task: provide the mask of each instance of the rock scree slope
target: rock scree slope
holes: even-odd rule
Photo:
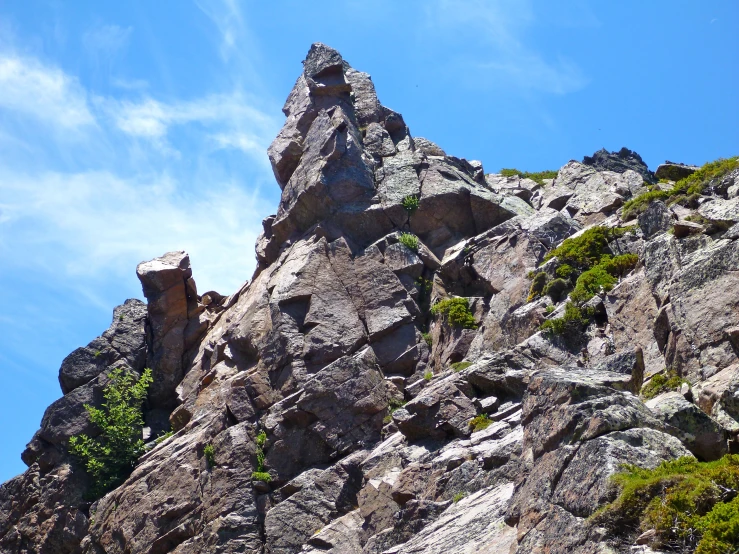
[[[276,214],[265,219],[256,247],[257,269],[235,294],[199,293],[186,252],[171,252],[137,267],[147,304],[131,299],[115,309],[110,329],[63,360],[59,374],[63,396],[47,408],[39,429],[21,455],[28,471],[0,486],[0,551],[4,554],[326,553],[345,554],[459,553],[605,553],[653,551],[634,544],[642,530],[634,528],[615,534],[589,517],[618,494],[610,478],[625,463],[648,468],[686,455],[709,461],[736,450],[739,430],[739,173],[734,171],[696,197],[670,205],[657,199],[629,224],[621,220],[623,203],[664,185],[630,149],[565,163],[552,181],[485,173],[481,162],[450,156],[430,140],[413,137],[400,114],[380,104],[370,76],[352,68],[335,49],[314,43],[284,107],[285,123],[268,152],[282,195]],[[121,367],[138,375],[149,366],[155,376],[145,408],[147,450],[124,483],[98,500],[88,499],[88,476],[67,450],[71,436],[97,433],[83,405],[101,406],[111,370]],[[565,240],[593,236],[592,228],[606,229],[588,247],[597,257],[581,266]],[[669,163],[657,175],[682,178],[698,168]],[[676,388],[651,386],[653,399],[638,396],[643,385],[678,376]],[[576,285],[590,292],[578,305],[566,296]]]

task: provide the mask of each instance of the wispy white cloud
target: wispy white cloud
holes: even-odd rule
[[[588,80],[576,63],[560,56],[552,56],[538,50],[526,42],[526,30],[534,23],[536,15],[529,0],[431,0],[426,7],[426,24],[436,37],[453,36],[457,38],[461,32],[471,41],[479,43],[477,54],[454,61],[456,73],[468,76],[470,81],[487,86],[516,90],[560,94],[564,94],[578,90],[586,85]]]
[[[83,34],[82,40],[84,47],[91,53],[98,54],[102,53],[107,54],[111,54],[119,51],[125,48],[128,44],[133,28],[128,26],[124,28],[117,25],[107,24],[95,26]]]
[[[0,52],[0,109],[11,117],[0,118],[0,144],[21,152],[32,139],[34,149],[26,155],[38,161],[32,165],[0,159],[0,258],[4,260],[4,271],[18,273],[29,270],[71,287],[90,304],[108,310],[111,302],[100,292],[119,280],[130,278],[137,263],[172,250],[186,249],[190,254],[200,288],[232,292],[249,276],[254,266],[253,246],[261,227],[261,218],[273,209],[260,194],[262,184],[274,182],[265,149],[279,128],[279,119],[266,114],[253,97],[237,90],[188,99],[159,99],[149,94],[136,101],[94,94],[61,69],[32,58]],[[47,128],[73,129],[84,139],[68,142],[66,133],[44,133]],[[34,126],[10,124],[14,120],[33,120]],[[121,41],[120,34],[113,34],[96,40]]]
[[[201,10],[216,26],[220,35],[220,55],[227,62],[236,50],[239,42],[243,38],[245,28],[243,15],[237,0],[196,0],[196,4]]]
[[[227,181],[209,183],[207,189],[187,193],[184,185],[166,173],[126,178],[104,171],[71,174],[65,173],[22,174],[0,172],[0,235],[14,239],[0,242],[0,250],[9,270],[25,265],[36,271],[55,273],[57,279],[75,280],[84,288],[93,282],[132,275],[137,263],[173,250],[186,249],[191,254],[196,277],[201,287],[218,289],[226,293],[231,292],[248,277],[254,266],[253,245],[261,228],[259,216],[269,210],[261,198],[240,183]]]
[[[71,129],[94,125],[95,119],[89,109],[87,101],[87,94],[76,78],[69,76],[57,67],[46,65],[34,58],[22,57],[12,54],[0,54],[0,110],[5,110],[13,115],[18,114],[42,121],[46,124]]]

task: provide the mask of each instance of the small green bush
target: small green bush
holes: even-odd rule
[[[419,205],[419,197],[414,195],[411,195],[404,197],[402,201],[402,205],[409,213],[413,213],[417,209]]]
[[[424,373],[424,378],[426,381],[430,381],[433,377],[433,373],[430,371],[428,371]]]
[[[631,465],[624,466],[624,471],[613,476],[612,480],[620,489],[620,494],[614,502],[592,516],[594,523],[606,527],[616,534],[631,533],[653,529],[657,532],[654,541],[649,545],[653,548],[677,548],[682,552],[694,552],[698,554],[722,554],[736,552],[739,540],[739,455],[729,454],[719,460],[711,462],[699,462],[693,457],[684,457],[673,461],[663,462],[657,467],[650,470]]]
[[[518,176],[522,178],[530,179],[542,186],[545,179],[555,179],[559,171],[555,170],[547,170],[539,172],[522,172],[516,169],[508,168],[500,169],[500,174],[505,177]]]
[[[215,460],[215,449],[212,444],[209,444],[204,447],[203,453],[209,468],[210,467],[214,467],[216,465]]]
[[[730,172],[739,167],[739,156],[726,159],[720,158],[703,166],[693,174],[678,181],[669,191],[655,190],[647,192],[626,202],[623,207],[622,218],[625,222],[644,212],[651,202],[657,200],[664,200],[673,203],[680,201],[685,201],[689,203],[694,203],[698,196],[703,193],[706,186],[713,181],[719,179]]]
[[[605,270],[600,264],[591,269],[582,273],[578,278],[574,290],[570,293],[570,297],[574,302],[581,303],[585,302],[601,291],[605,292],[610,291],[618,280]]]
[[[162,434],[155,439],[156,444],[159,444],[174,435],[174,432],[171,430]]]
[[[469,427],[475,432],[483,430],[490,426],[493,422],[488,416],[487,414],[479,414],[469,422]]]
[[[646,400],[653,398],[662,393],[676,390],[684,383],[690,384],[689,381],[682,378],[673,370],[669,370],[665,373],[660,373],[653,376],[648,383],[643,386],[640,392],[641,396]]]
[[[386,425],[392,422],[392,415],[390,414],[388,414],[383,417],[383,424]]]
[[[459,361],[461,362],[457,362],[450,364],[450,366],[454,372],[459,372],[463,370],[472,365],[472,362],[466,361]]]
[[[444,316],[450,325],[457,328],[476,329],[477,325],[469,306],[469,302],[467,298],[457,297],[442,300],[431,307],[431,314]]]
[[[467,496],[468,496],[468,492],[459,492],[454,495],[453,499],[453,503],[457,503],[458,502]]]
[[[89,493],[91,497],[98,498],[120,485],[130,475],[137,460],[146,451],[141,432],[144,424],[142,406],[146,398],[148,388],[153,380],[151,370],[146,368],[139,379],[130,373],[117,368],[109,373],[110,382],[103,391],[105,401],[99,409],[85,403],[84,407],[92,423],[100,429],[100,435],[93,437],[82,434],[69,438],[69,452],[82,463],[92,482]]]
[[[271,481],[271,475],[266,471],[265,462],[265,457],[264,448],[267,438],[265,430],[261,430],[257,435],[255,439],[256,447],[257,468],[252,474],[252,479],[260,481],[269,482]]]
[[[432,337],[430,333],[422,333],[422,337],[429,347],[432,347]]]
[[[565,304],[565,312],[562,317],[546,320],[540,327],[541,330],[552,335],[573,339],[580,335],[583,330],[587,327],[593,314],[589,309],[584,309],[572,302]]]
[[[547,278],[547,274],[543,272],[539,272],[534,275],[527,300],[529,302],[535,299],[540,296],[543,292],[546,284]]]
[[[555,306],[553,305],[547,305],[545,309],[545,313],[548,315],[554,312],[555,310]]]
[[[573,267],[568,264],[561,264],[557,269],[555,273],[558,278],[564,279],[568,279],[576,273],[576,271]]]
[[[556,303],[560,301],[565,293],[571,286],[568,281],[561,278],[557,278],[548,283],[543,292],[550,297],[552,301]]]
[[[398,409],[402,407],[406,404],[406,401],[404,401],[397,399],[393,398],[389,401],[388,405],[389,413],[392,414]]]
[[[411,233],[402,232],[399,237],[399,242],[411,250],[417,253],[419,245],[419,240],[417,236]]]
[[[651,202],[658,200],[667,200],[670,196],[670,192],[662,190],[651,190],[627,201],[624,205],[622,213],[622,219],[626,221],[633,219],[645,211]]]
[[[621,228],[609,228],[601,226],[597,226],[586,230],[577,237],[565,239],[560,246],[546,254],[544,261],[548,260],[556,256],[561,263],[569,265],[580,271],[589,269],[600,262],[603,256],[610,254],[608,250],[608,242],[623,235],[629,229]]]
[[[252,473],[252,480],[260,481],[268,483],[272,481],[272,477],[271,477],[270,473],[262,471],[256,471]]]

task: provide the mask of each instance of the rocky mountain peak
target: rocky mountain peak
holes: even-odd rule
[[[314,43],[284,107],[285,124],[267,151],[282,195],[275,214],[266,218],[256,248],[258,264],[254,275],[234,294],[199,293],[186,251],[171,252],[136,267],[147,304],[131,299],[115,309],[110,329],[63,360],[59,374],[63,397],[50,405],[23,455],[28,471],[0,486],[0,552],[11,554],[177,554],[250,552],[264,554],[382,554],[470,552],[541,553],[656,552],[671,540],[674,527],[645,529],[616,510],[612,477],[625,463],[649,469],[678,458],[710,462],[736,450],[739,431],[739,304],[733,291],[739,287],[739,171],[736,158],[697,168],[682,166],[665,171],[681,180],[658,184],[638,154],[626,149],[566,163],[552,180],[525,174],[485,174],[482,162],[449,156],[430,140],[413,137],[400,114],[380,104],[370,76],[355,70],[331,47]],[[153,369],[141,434],[148,447],[124,482],[100,498],[89,498],[90,476],[68,449],[72,436],[100,434],[84,405],[101,408],[112,370],[136,376]]]

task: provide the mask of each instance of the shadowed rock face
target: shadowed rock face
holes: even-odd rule
[[[655,179],[637,153],[624,149],[566,163],[552,182],[485,174],[481,163],[449,156],[431,140],[414,138],[400,114],[380,104],[370,76],[354,69],[331,47],[314,43],[284,107],[285,124],[267,152],[283,195],[275,214],[266,218],[256,246],[258,265],[252,279],[228,297],[212,291],[199,296],[187,253],[171,252],[136,267],[147,304],[132,299],[115,309],[111,328],[63,360],[59,375],[63,396],[47,409],[38,431],[21,456],[30,469],[0,487],[0,551],[11,554],[322,553],[348,554],[481,552],[560,553],[629,552],[636,529],[611,537],[587,518],[615,496],[609,478],[624,462],[650,468],[683,455],[711,459],[736,450],[739,431],[739,310],[737,306],[736,196],[727,176],[700,201],[698,211],[654,202],[628,233],[610,241],[604,253],[639,255],[638,267],[587,302],[594,315],[574,343],[538,331],[543,321],[563,315],[567,296],[531,293],[532,272],[556,279],[562,262],[546,254],[590,225],[620,226],[620,207]],[[83,404],[100,405],[108,373],[116,367],[153,370],[154,379],[145,408],[147,451],[124,484],[92,504],[84,498],[88,478],[66,451],[71,435],[95,432]],[[637,396],[644,382],[668,367],[693,384],[644,402]],[[462,313],[431,314],[432,304],[455,296],[467,299]],[[698,213],[710,223],[698,226],[685,219]],[[158,443],[150,440],[171,428],[174,435]]]

